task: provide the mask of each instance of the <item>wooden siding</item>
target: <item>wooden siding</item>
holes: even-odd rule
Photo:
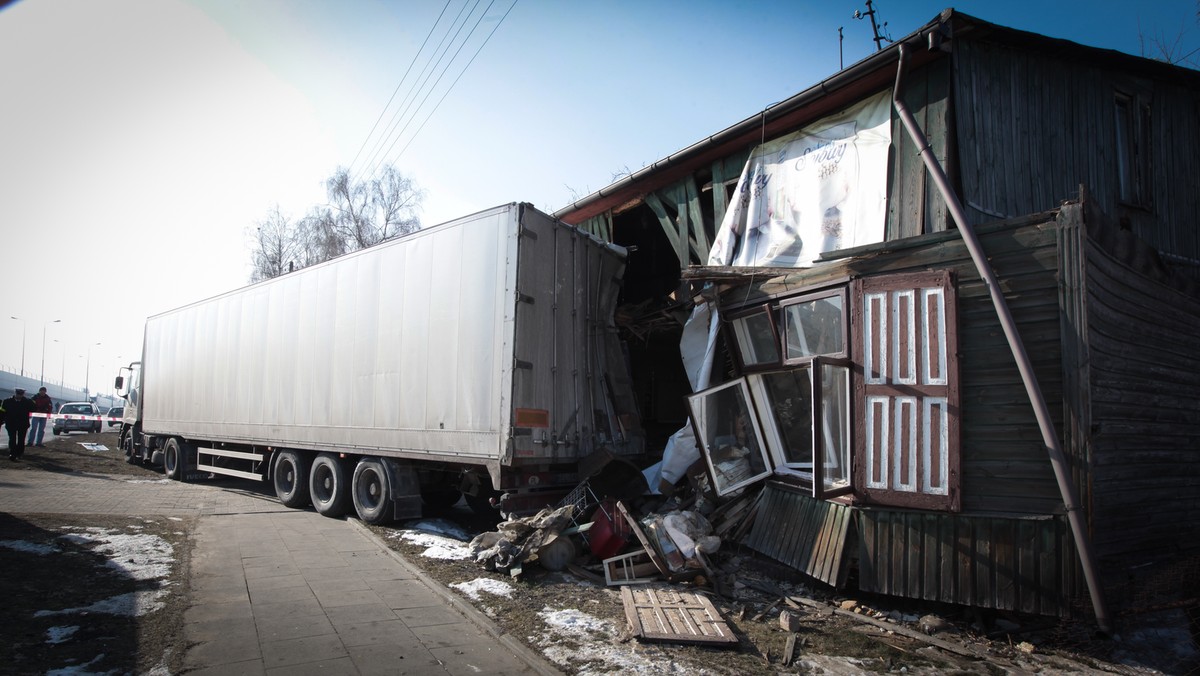
[[[816,500],[791,486],[768,481],[759,508],[760,518],[756,519],[751,532],[743,544],[829,585],[839,588],[844,581],[847,572],[843,564],[846,560],[847,536],[853,516],[851,508],[837,503]]]
[[[857,510],[859,590],[933,601],[1040,614],[1069,616],[1090,609],[1073,541],[1064,517],[966,516],[913,511],[866,509]]]
[[[1157,565],[1173,557],[1200,556],[1200,414],[1200,300],[1149,279],[1118,259],[1131,259],[1130,251],[1106,251],[1091,238],[1086,248],[1088,342],[1090,363],[1092,471],[1091,515],[1097,555],[1105,572],[1118,575],[1132,566]]]
[[[1195,189],[1200,170],[1200,92],[1178,84],[1114,71],[1077,58],[1058,58],[1038,49],[1021,49],[996,43],[964,39],[957,42],[954,54],[953,110],[957,121],[957,163],[962,199],[974,224],[1054,208],[1063,200],[1077,199],[1080,184],[1086,185],[1102,211],[1129,219],[1135,233],[1159,250],[1194,259],[1200,258],[1200,192]],[[1151,205],[1148,210],[1129,208],[1118,203],[1115,98],[1118,91],[1137,93],[1151,103]]]
[[[949,218],[945,201],[928,175],[916,146],[893,109],[891,130],[892,144],[892,161],[889,166],[887,223],[885,239],[889,241],[947,229]],[[905,75],[904,99],[927,138],[935,156],[944,168],[951,160],[950,59],[943,59]]]

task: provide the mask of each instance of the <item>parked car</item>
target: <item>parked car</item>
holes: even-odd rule
[[[99,417],[100,413],[98,408],[90,402],[71,402],[62,404],[58,410],[58,414],[53,420],[52,433],[57,436],[66,432],[78,431],[99,433],[102,429],[102,423]]]
[[[124,406],[120,407],[113,407],[109,409],[105,415],[109,428],[120,424],[122,420],[124,412]]]

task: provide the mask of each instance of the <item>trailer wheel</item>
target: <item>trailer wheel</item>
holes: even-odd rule
[[[283,505],[292,508],[304,507],[309,501],[308,467],[303,458],[295,451],[281,451],[276,459],[273,475],[273,483],[277,497]]]
[[[168,478],[178,481],[183,481],[187,470],[187,459],[184,445],[177,439],[171,438],[166,441],[163,451],[163,464],[165,473]]]
[[[339,517],[344,515],[351,509],[350,478],[342,461],[332,454],[322,453],[313,460],[309,475],[309,490],[313,505],[318,513],[328,517]]]
[[[387,473],[381,461],[364,457],[356,466],[353,475],[352,488],[353,504],[360,519],[368,524],[377,525],[388,523],[391,519],[390,507],[391,493]]]

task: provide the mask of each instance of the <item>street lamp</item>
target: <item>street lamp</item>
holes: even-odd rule
[[[88,346],[87,359],[85,370],[85,385],[84,392],[86,401],[91,401],[91,395],[89,387],[90,381],[90,357],[91,347],[98,346],[102,343],[98,342]]]
[[[65,385],[64,381],[65,375],[65,342],[55,339],[51,342],[60,343],[61,347],[62,345],[60,367],[60,387],[59,398],[65,400]]]
[[[21,321],[23,326],[22,335],[22,346],[21,371],[21,376],[24,377],[24,368],[25,346],[25,334],[26,324],[25,320],[15,316],[10,316],[11,319]]]
[[[44,386],[45,349],[46,335],[46,329],[49,323],[60,323],[62,319],[57,319],[51,321],[45,322],[43,326],[43,334],[41,360],[41,369],[39,381],[39,387]]]

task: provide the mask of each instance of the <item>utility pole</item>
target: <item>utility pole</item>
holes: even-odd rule
[[[880,28],[883,28],[886,33],[887,22],[884,22],[881,26],[876,23],[876,11],[873,7],[872,0],[866,0],[866,6],[868,11],[864,13],[858,10],[854,11],[853,18],[861,20],[865,17],[869,18],[872,28],[877,51],[881,50],[883,41],[892,42],[891,38],[880,34]]]

